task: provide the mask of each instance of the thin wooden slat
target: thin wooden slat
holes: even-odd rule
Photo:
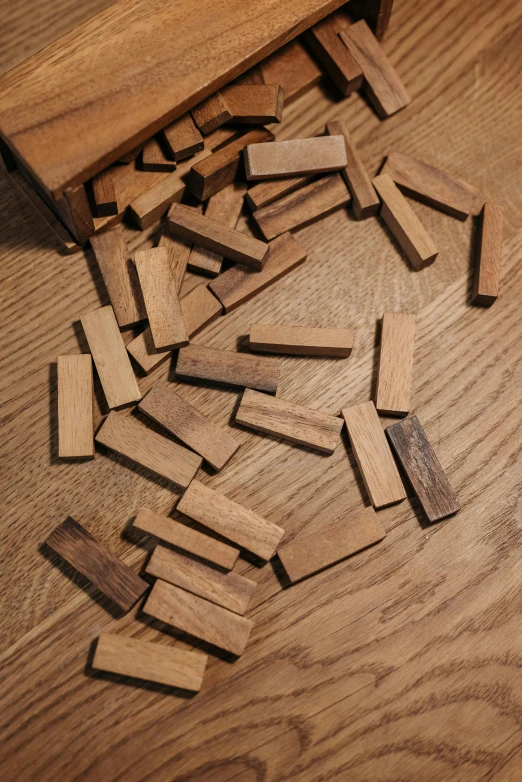
[[[323,136],[275,142],[271,143],[263,142],[246,145],[244,150],[246,176],[248,180],[261,180],[287,176],[292,176],[326,173],[341,170],[347,165],[347,161],[344,140],[343,136]]]
[[[358,220],[367,218],[376,214],[379,210],[380,202],[374,187],[367,173],[351,135],[344,121],[335,120],[326,124],[327,132],[331,135],[342,135],[344,138],[347,157],[347,165],[341,173],[352,196],[352,205],[355,216]]]
[[[417,416],[413,415],[386,428],[386,434],[394,452],[402,467],[430,523],[434,523],[454,514],[460,510],[460,505]]]
[[[63,523],[56,528],[46,540],[46,544],[56,552],[95,586],[101,592],[123,611],[128,612],[150,586],[119,559],[102,545],[80,524],[69,516]]]
[[[160,143],[159,137],[152,137],[145,145],[141,154],[141,167],[146,171],[173,172],[176,168],[176,162],[172,159],[168,158]]]
[[[331,14],[308,30],[303,37],[307,45],[320,63],[328,76],[345,97],[362,86],[363,80],[362,68],[342,42],[338,35],[340,29],[348,23],[346,18],[342,15]]]
[[[411,402],[414,345],[415,339],[415,316],[406,313],[394,312],[385,312],[382,319],[381,341],[375,405],[378,412],[385,415],[404,416],[408,414]]]
[[[243,124],[262,124],[280,122],[282,118],[285,99],[284,91],[279,84],[261,84],[247,85],[233,84],[223,89],[222,94],[228,108],[232,115],[232,122]]]
[[[254,211],[268,205],[289,194],[311,183],[314,179],[313,175],[309,176],[287,177],[279,179],[267,180],[263,180],[249,189],[246,194],[246,200],[252,211]]]
[[[149,322],[154,344],[157,349],[168,348],[173,349],[188,345],[187,331],[183,319],[177,291],[177,281],[172,269],[167,249],[158,247],[135,252],[134,258],[142,290]]]
[[[209,199],[204,215],[230,228],[235,229],[241,212],[247,187],[245,183],[235,182],[217,193]],[[189,270],[212,276],[218,275],[221,271],[223,256],[197,245],[192,248],[188,262]]]
[[[249,345],[251,350],[293,355],[314,356],[345,357],[350,356],[353,346],[353,330],[345,328],[317,328],[305,326],[282,324],[252,324],[250,328]]]
[[[384,433],[373,402],[366,402],[342,410],[342,415],[346,423],[353,452],[361,473],[365,485],[372,504],[376,509],[400,502],[407,496]]]
[[[480,231],[472,295],[472,304],[484,306],[491,306],[498,297],[500,282],[500,271],[502,251],[503,216],[503,207],[493,203],[486,203],[483,208],[480,220]]]
[[[299,97],[307,92],[320,82],[322,75],[321,71],[299,40],[293,40],[271,55],[263,60],[258,66],[262,76],[263,84],[279,84],[285,92],[285,106],[289,105]]]
[[[57,363],[58,387],[58,455],[61,459],[94,458],[94,452],[93,391],[92,358],[90,354],[58,356]]]
[[[184,494],[177,506],[177,510],[186,515],[263,560],[268,560],[273,556],[284,533],[283,529],[224,495],[219,493],[198,481],[194,480]]]
[[[192,117],[196,125],[201,132],[206,135],[217,129],[218,127],[232,119],[232,114],[221,92],[217,92],[192,109]]]
[[[111,169],[106,169],[92,179],[92,187],[96,213],[96,217],[105,217],[118,214],[119,208],[116,196],[113,178]]]
[[[176,377],[185,380],[200,380],[221,384],[253,388],[275,394],[278,386],[280,375],[280,360],[276,358],[260,357],[250,354],[209,348],[198,345],[191,345],[179,351],[176,367]]]
[[[195,124],[191,116],[188,112],[170,125],[165,128],[163,132],[166,143],[170,149],[174,160],[178,162],[192,156],[201,151],[204,147],[204,141],[202,136]]]

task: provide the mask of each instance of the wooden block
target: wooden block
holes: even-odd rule
[[[380,174],[387,174],[405,194],[454,217],[461,220],[465,220],[474,208],[478,195],[478,189],[458,178],[449,175],[439,169],[402,153],[392,152],[387,158],[386,162],[382,169]]]
[[[210,156],[199,160],[193,164],[187,181],[188,187],[196,197],[202,200],[206,200],[236,180],[243,171],[244,164],[243,159],[243,151],[246,146],[272,142],[274,138],[273,134],[265,128],[258,128],[243,135],[219,149]]]
[[[363,164],[351,135],[343,121],[333,121],[326,124],[327,132],[331,135],[340,135],[344,136],[347,159],[347,165],[341,173],[352,196],[352,205],[356,220],[365,219],[378,213],[380,201]]]
[[[282,118],[285,98],[284,91],[279,84],[254,84],[246,85],[234,84],[222,89],[222,95],[232,116],[232,122],[236,123],[257,124],[280,122]]]
[[[272,435],[325,453],[332,454],[340,441],[340,434],[343,424],[340,418],[255,391],[246,388],[236,415],[236,422],[260,432]]]
[[[138,512],[134,521],[134,527],[179,548],[227,570],[231,570],[237,561],[239,550],[170,518],[165,517],[146,508],[141,508]]]
[[[169,259],[171,273],[173,276],[177,293],[179,293],[187,267],[188,260],[192,249],[192,244],[170,234],[167,226],[158,243],[158,248],[162,248],[167,251]]]
[[[385,119],[408,105],[412,101],[400,78],[364,19],[363,19],[338,33],[341,39],[362,69],[364,76],[364,91],[379,117]]]
[[[176,162],[168,158],[160,143],[159,137],[152,137],[145,145],[142,152],[141,163],[143,170],[148,171],[173,172],[176,168]]]
[[[204,215],[232,229],[236,227],[242,208],[247,187],[245,183],[235,182],[217,193],[209,199]],[[220,273],[224,256],[215,253],[197,245],[192,248],[188,262],[189,270],[211,276],[215,276]]]
[[[340,174],[335,173],[322,177],[278,200],[273,203],[254,212],[253,217],[267,241],[287,231],[294,231],[311,224],[348,205],[351,201],[351,195]]]
[[[165,139],[175,161],[179,162],[203,150],[204,146],[204,141],[202,136],[195,124],[190,113],[187,113],[167,127],[163,131]]]
[[[261,180],[287,176],[292,176],[324,173],[341,170],[347,166],[347,160],[344,140],[343,136],[323,136],[268,143],[247,144],[244,151],[246,176],[248,180]]]
[[[81,317],[81,321],[106,399],[109,408],[116,408],[130,404],[141,399],[141,393],[138,387],[136,380],[112,307],[107,306],[86,313]]]
[[[197,651],[191,651],[107,633],[100,633],[91,667],[95,669],[120,675],[192,691],[199,691],[202,685],[207,659],[207,655]]]
[[[252,211],[254,211],[268,205],[312,182],[314,178],[313,176],[301,176],[297,177],[289,177],[280,179],[264,180],[256,184],[247,191],[246,196],[246,200]]]
[[[227,313],[274,283],[294,268],[306,260],[307,253],[304,247],[288,232],[270,242],[268,256],[262,271],[254,273],[237,266],[231,268],[209,283],[209,288],[219,300]]]
[[[195,480],[184,494],[177,506],[177,510],[186,515],[263,560],[268,560],[273,556],[284,533],[283,529],[236,502]]]
[[[128,152],[121,156],[116,162],[117,164],[126,165],[132,163],[136,159],[143,148],[145,143],[140,143],[135,147]]]
[[[472,304],[484,306],[491,306],[498,296],[499,292],[502,249],[503,217],[503,207],[493,203],[486,203],[483,208],[481,217],[480,234],[478,244],[478,252],[475,267],[475,272],[472,295]]]
[[[200,214],[184,205],[177,204],[169,212],[169,228],[171,232],[186,240],[192,241],[209,250],[255,270],[262,270],[268,251],[267,244],[223,224],[205,215]]]
[[[174,585],[184,590],[230,610],[237,614],[244,615],[257,584],[250,580],[236,573],[223,573],[216,569],[208,566],[162,546],[156,546],[146,567],[146,573]]]
[[[143,609],[145,613],[188,634],[237,656],[242,655],[253,627],[253,622],[241,616],[171,584],[161,581],[156,581],[146,602]]]
[[[381,174],[372,180],[382,202],[380,215],[414,268],[418,271],[431,264],[438,255],[438,250],[435,244],[405,198],[387,174]]]
[[[265,59],[258,65],[262,78],[262,83],[280,85],[284,91],[285,97],[285,105],[287,106],[320,82],[322,75],[321,71],[299,40],[294,39]]]
[[[58,389],[58,455],[60,459],[94,458],[93,388],[92,359],[90,354],[60,355],[57,361]]]
[[[375,406],[378,412],[385,415],[404,416],[409,412],[411,400],[414,346],[415,338],[415,316],[406,313],[394,312],[385,312],[382,319],[381,342]]]
[[[453,491],[436,455],[417,417],[413,415],[386,428],[386,433],[396,456],[408,478],[417,497],[428,519],[431,523],[439,521],[459,511],[460,505]]]
[[[367,402],[341,410],[346,423],[353,453],[358,465],[372,504],[376,509],[392,504],[400,502],[407,496],[389,447],[373,402]]]
[[[226,103],[222,94],[218,91],[191,110],[192,117],[196,125],[203,134],[207,135],[224,123],[232,120],[232,115]]]
[[[307,31],[304,36],[304,40],[323,68],[328,76],[345,97],[362,86],[363,82],[363,71],[360,63],[356,61],[352,54],[338,37],[339,25],[345,23],[337,15],[333,14],[322,20]]]
[[[317,573],[381,541],[387,535],[372,506],[368,507],[328,524],[316,535],[297,535],[295,539],[278,549],[278,556],[290,581],[294,583]]]
[[[110,168],[103,171],[92,179],[92,186],[96,215],[98,217],[104,217],[118,214],[119,211],[111,169]]]
[[[282,324],[252,324],[250,328],[249,346],[251,350],[292,355],[315,356],[346,357],[350,355],[353,347],[353,330],[345,328],[319,328]]]
[[[119,326],[123,328],[134,324],[146,318],[147,315],[135,267],[131,262],[130,255],[121,227],[118,225],[108,230],[91,237],[91,245],[104,280],[105,285]]]
[[[46,540],[46,544],[54,550],[74,568],[92,583],[95,587],[124,611],[128,612],[150,586],[113,554],[102,545],[74,519],[68,517],[63,523],[56,528]]]
[[[172,271],[169,256],[166,249],[157,247],[139,251],[134,254],[134,258],[144,298],[150,326],[155,347],[159,349],[169,347],[173,349],[188,345],[188,337],[183,319],[177,291],[177,281]]]
[[[280,375],[280,360],[276,358],[260,357],[246,353],[240,353],[204,347],[199,345],[190,345],[179,351],[176,369],[176,378],[188,380],[202,380],[214,383],[253,388],[275,394],[277,389]]]

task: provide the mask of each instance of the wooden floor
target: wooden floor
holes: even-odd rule
[[[522,4],[517,0],[398,0],[385,46],[414,99],[407,111],[381,123],[357,94],[339,103],[318,88],[289,109],[280,137],[309,134],[334,117],[345,117],[372,172],[392,148],[416,155],[479,186],[484,197],[506,205],[502,294],[490,311],[468,306],[473,220],[462,223],[415,203],[414,207],[441,249],[432,267],[413,272],[378,219],[357,223],[343,211],[297,234],[310,253],[306,263],[278,284],[205,330],[195,341],[219,348],[240,348],[251,322],[285,320],[304,324],[354,327],[356,344],[349,360],[284,358],[280,396],[329,412],[370,398],[375,377],[376,324],[385,309],[417,314],[414,407],[461,501],[463,511],[451,520],[427,528],[413,499],[378,513],[388,533],[381,545],[294,587],[283,588],[277,568],[240,563],[239,570],[260,581],[249,616],[256,623],[249,646],[238,662],[212,656],[201,693],[190,699],[154,686],[93,674],[88,665],[90,646],[102,628],[172,645],[181,641],[163,633],[144,616],[114,619],[89,589],[38,549],[50,530],[70,513],[138,570],[147,554],[122,533],[142,504],[169,514],[177,500],[169,485],[119,458],[99,453],[91,463],[65,465],[56,459],[56,356],[86,347],[76,321],[81,313],[108,300],[91,255],[59,256],[51,235],[1,176],[0,203],[2,400],[1,629],[0,765],[2,779],[11,782],[155,780],[204,782],[315,781],[385,782],[485,780],[518,782],[522,777],[522,517],[519,499],[522,485],[522,90]],[[330,457],[237,429],[242,446],[223,473],[202,479],[284,527],[288,537],[318,530],[331,519],[368,503],[345,440]],[[63,0],[2,1],[1,68],[6,70],[104,4]],[[236,392],[183,385],[182,392],[223,425],[229,421],[239,399]],[[139,383],[144,390],[172,371],[167,363]]]

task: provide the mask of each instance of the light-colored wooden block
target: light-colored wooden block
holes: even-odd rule
[[[367,173],[351,135],[348,130],[344,121],[335,120],[326,124],[327,132],[331,135],[340,135],[344,136],[347,158],[347,165],[341,173],[352,196],[352,203],[354,214],[358,220],[367,218],[378,213],[380,202],[378,196]]]
[[[485,203],[481,217],[480,234],[479,238],[472,295],[472,304],[484,306],[491,306],[498,296],[499,292],[502,249],[503,219],[503,207],[493,203]]]
[[[170,234],[167,226],[158,243],[158,248],[163,248],[167,251],[170,263],[170,269],[175,281],[176,291],[179,293],[187,267],[188,260],[191,252],[192,247],[191,243]]]
[[[221,350],[195,345],[191,345],[179,351],[176,369],[176,378],[188,380],[201,380],[221,384],[253,388],[275,394],[278,386],[280,374],[280,360],[276,358],[261,357],[246,353]]]
[[[387,535],[373,507],[368,507],[323,526],[318,534],[298,535],[290,542],[281,546],[278,550],[278,556],[290,581],[294,583],[317,573],[381,541]]]
[[[312,176],[301,176],[297,177],[286,177],[281,179],[263,180],[249,189],[246,194],[246,200],[252,211],[254,211],[268,205],[289,194],[311,183],[315,177]]]
[[[141,508],[136,515],[133,526],[144,532],[216,565],[226,570],[231,570],[237,561],[239,550],[173,519],[165,517],[146,508]]]
[[[400,78],[364,19],[339,32],[340,38],[362,69],[364,76],[364,91],[380,118],[385,119],[408,105],[412,101]]]
[[[131,416],[119,414],[112,412],[106,419],[96,435],[96,441],[182,487],[186,488],[194,477],[201,465],[202,458],[189,450],[147,428]]]
[[[104,217],[113,215],[117,215],[119,210],[115,190],[111,168],[107,168],[92,179],[92,187],[96,216],[99,217]]]
[[[353,330],[345,328],[317,328],[305,326],[282,324],[252,324],[250,328],[249,345],[251,350],[293,355],[314,356],[345,357],[350,356],[353,346]]]
[[[222,256],[255,270],[261,270],[268,252],[267,244],[223,224],[205,215],[200,214],[184,205],[177,204],[169,212],[169,227],[171,232],[186,240],[191,241]]]
[[[106,399],[109,408],[116,408],[130,404],[141,399],[141,395],[112,307],[108,306],[86,313],[80,318]]]
[[[253,622],[235,613],[164,581],[156,581],[143,608],[145,613],[186,633],[237,656],[242,655],[253,627]]]
[[[195,124],[189,112],[168,126],[163,131],[166,143],[170,150],[175,161],[178,162],[187,158],[203,150],[204,146],[204,141],[202,136]]]
[[[176,163],[174,159],[169,159],[162,147],[158,137],[152,137],[145,145],[142,152],[141,163],[143,171],[173,172],[176,168]]]
[[[315,62],[298,39],[294,39],[260,62],[259,67],[264,84],[279,84],[285,92],[285,105],[287,106],[320,82],[322,75],[321,71]]]
[[[394,312],[385,312],[382,319],[381,341],[375,405],[378,412],[385,415],[404,416],[408,414],[411,402],[414,345],[415,339],[415,316],[406,313]]]
[[[274,283],[297,266],[306,260],[307,253],[304,247],[288,232],[270,242],[268,256],[262,271],[254,273],[237,266],[231,268],[209,283],[209,287],[224,307],[226,314],[244,302],[249,300],[258,293]]]
[[[268,560],[273,556],[284,533],[283,529],[252,511],[194,479],[177,506],[177,510],[186,515],[263,560]]]
[[[122,328],[132,325],[146,318],[146,312],[135,268],[130,259],[130,255],[120,224],[109,230],[92,236],[90,240],[96,259],[104,280],[118,324]]]
[[[204,215],[230,228],[235,229],[241,212],[247,187],[245,183],[235,182],[217,193],[209,199]],[[208,249],[195,245],[191,251],[188,263],[189,270],[211,276],[215,276],[220,273],[224,256],[215,253]]]
[[[255,391],[250,389],[246,389],[236,414],[236,422],[260,432],[272,435],[325,453],[332,454],[340,441],[340,434],[343,423],[340,418]]]
[[[337,171],[346,167],[347,161],[344,140],[343,136],[323,136],[268,143],[264,142],[246,145],[244,151],[246,176],[248,180],[261,180],[287,176],[293,176],[315,174]]]
[[[431,264],[438,255],[438,250],[435,244],[405,198],[390,177],[386,174],[382,174],[373,179],[373,184],[378,193],[382,203],[380,215],[383,220],[401,247],[413,267],[418,271]]]
[[[98,638],[92,665],[93,669],[192,691],[200,691],[202,684],[208,656],[198,651],[192,651],[108,633],[101,633]]]
[[[137,269],[153,339],[155,347],[159,349],[169,347],[173,349],[188,345],[188,336],[183,319],[177,291],[177,281],[172,269],[167,249],[159,247],[138,251],[134,255],[134,259]]]
[[[362,68],[339,38],[338,33],[341,26],[348,23],[343,18],[335,14],[331,14],[309,29],[304,36],[305,42],[322,66],[329,77],[345,97],[362,86],[363,80]]]
[[[206,135],[210,133],[226,122],[232,120],[232,115],[226,103],[222,94],[218,91],[191,110],[192,117],[196,125],[202,133]]]
[[[167,582],[240,615],[244,615],[257,584],[253,581],[235,573],[223,573],[216,569],[208,566],[162,546],[156,546],[146,567],[146,571],[149,575]]]
[[[93,388],[92,359],[90,354],[79,354],[58,356],[57,363],[58,397],[58,455],[60,459],[94,458]]]
[[[228,108],[232,115],[232,123],[261,124],[280,122],[282,118],[285,98],[284,91],[279,84],[252,84],[248,85],[234,84],[223,89],[222,94]]]
[[[358,465],[372,504],[376,509],[402,501],[407,496],[382,427],[373,401],[342,409],[342,415],[346,423],[353,453]]]

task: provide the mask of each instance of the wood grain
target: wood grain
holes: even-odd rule
[[[498,297],[500,284],[500,270],[502,254],[503,224],[503,207],[497,204],[486,203],[483,208],[480,220],[480,233],[476,260],[472,294],[472,303],[482,306],[491,306]]]
[[[318,328],[285,324],[252,324],[250,328],[249,345],[251,350],[295,355],[312,356],[345,357],[350,356],[353,345],[353,330],[345,328]]]
[[[385,312],[382,319],[381,337],[375,406],[378,412],[385,415],[400,416],[406,416],[410,410],[413,376],[413,361],[415,337],[415,316],[406,313],[392,312]]]
[[[264,84],[246,85],[236,84],[227,86],[222,93],[227,106],[232,116],[232,122],[243,124],[264,124],[278,122],[282,119],[285,97],[284,91],[278,83]]]
[[[197,127],[203,134],[207,135],[225,123],[231,120],[233,116],[221,92],[216,92],[200,104],[192,109],[192,117]]]
[[[367,173],[354,142],[345,122],[337,120],[327,123],[326,130],[331,135],[342,135],[344,139],[347,158],[347,165],[341,172],[352,197],[352,205],[355,216],[358,220],[367,218],[376,214],[379,210],[380,202],[374,187]]]
[[[243,206],[246,189],[246,184],[239,182],[235,182],[217,193],[208,200],[205,212],[205,216],[217,221],[231,229],[235,229]],[[197,245],[192,248],[188,262],[188,266],[191,271],[208,275],[215,276],[221,272],[223,256]]]
[[[254,388],[271,393],[276,393],[280,377],[280,362],[278,358],[260,357],[250,354],[230,351],[218,350],[197,345],[191,345],[179,351],[176,367],[176,378],[191,381],[196,380],[228,385]]]
[[[286,106],[288,106],[319,83],[322,76],[322,72],[299,40],[293,40],[265,59],[258,65],[264,84],[275,84],[280,85],[284,92]]]
[[[340,170],[347,164],[344,140],[342,136],[323,136],[269,143],[265,142],[246,145],[244,151],[246,176],[248,180],[258,180],[271,179],[279,177],[325,173]]]
[[[340,39],[338,33],[348,23],[343,14],[332,14],[309,29],[304,36],[305,41],[329,77],[344,97],[363,86],[363,73],[361,65],[353,56]]]
[[[173,172],[176,168],[176,164],[175,160],[168,157],[160,142],[160,134],[154,136],[144,145],[141,155],[141,166],[144,171]]]
[[[157,247],[138,251],[134,254],[134,260],[139,278],[154,344],[157,349],[168,348],[178,348],[188,345],[188,337],[181,310],[178,294],[178,283],[166,248]]]
[[[195,124],[191,115],[187,113],[171,124],[164,129],[163,134],[166,143],[170,150],[174,160],[178,162],[199,152],[204,149],[204,141],[202,136]]]
[[[92,179],[92,187],[96,213],[96,217],[105,217],[118,214],[119,210],[111,169],[106,169]]]
[[[289,194],[313,181],[313,176],[301,176],[297,177],[285,177],[280,179],[266,180],[260,182],[249,189],[246,194],[246,199],[252,211],[268,205],[282,197]]]
[[[58,455],[60,459],[89,458],[94,457],[93,391],[92,359],[90,354],[58,356],[57,363],[58,389]]]

